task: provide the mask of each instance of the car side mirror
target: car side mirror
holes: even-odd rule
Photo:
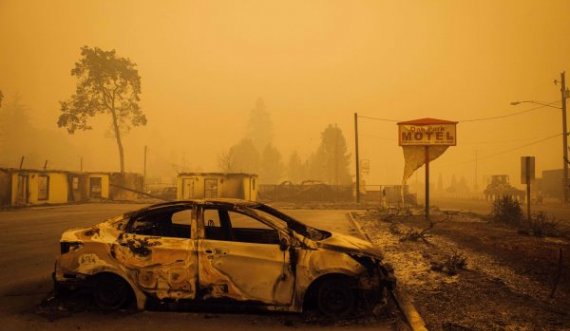
[[[283,237],[280,239],[279,246],[280,250],[282,251],[286,251],[289,247],[289,243],[287,239],[288,238]]]

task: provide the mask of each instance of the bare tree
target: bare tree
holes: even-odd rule
[[[85,46],[80,49],[82,57],[72,70],[70,74],[79,80],[75,92],[69,100],[60,102],[61,106],[61,112],[58,122],[58,127],[65,127],[69,133],[73,134],[76,130],[87,130],[92,129],[87,123],[87,119],[101,113],[107,113],[111,115],[113,132],[117,143],[120,161],[120,171],[124,173],[124,151],[121,137],[122,131],[127,132],[131,126],[141,126],[146,125],[147,121],[146,117],[139,107],[141,88],[141,79],[135,64],[130,59],[117,56],[115,50],[104,51],[96,47],[92,48]]]
[[[233,171],[235,159],[234,154],[234,149],[230,148],[231,149],[221,152],[218,156],[218,166],[220,170],[227,173]]]

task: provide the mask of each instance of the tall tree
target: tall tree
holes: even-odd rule
[[[0,113],[0,166],[9,167],[17,167],[20,163],[21,157],[24,157],[24,167],[31,168],[39,168],[43,166],[48,159],[48,167],[63,168],[69,168],[77,159],[77,152],[76,147],[71,144],[68,138],[64,133],[50,129],[40,128],[33,125],[31,120],[35,112],[26,105],[18,94],[6,98]]]
[[[128,58],[118,57],[115,50],[105,51],[97,47],[91,48],[85,45],[81,50],[81,58],[71,71],[71,75],[78,79],[76,91],[69,100],[60,102],[61,106],[61,113],[58,120],[58,126],[67,128],[68,133],[72,134],[77,130],[88,130],[93,128],[86,123],[89,118],[99,114],[107,113],[111,115],[113,133],[117,144],[120,162],[120,171],[124,172],[125,168],[124,161],[124,151],[122,139],[122,133],[127,133],[131,126],[139,126],[146,125],[147,120],[139,105],[141,89],[141,79],[135,64]]]
[[[444,191],[443,178],[441,173],[439,173],[438,178],[437,186],[437,190],[440,194]]]
[[[258,152],[262,152],[266,146],[272,143],[273,135],[273,124],[269,113],[266,108],[263,98],[258,98],[254,108],[250,111],[248,122],[246,129],[246,138],[251,140]]]
[[[265,148],[261,154],[261,160],[260,175],[259,179],[260,183],[271,184],[278,184],[280,181],[284,171],[284,169],[280,152],[274,147],[269,143]]]
[[[306,171],[305,166],[302,160],[296,151],[291,154],[287,166],[287,176],[289,180],[295,183],[298,183],[305,179],[306,175]]]
[[[259,153],[250,139],[244,138],[237,144],[231,147],[229,153],[231,153],[233,160],[231,168],[232,171],[239,172],[253,173],[258,174],[260,167],[260,157]]]
[[[7,166],[16,166],[20,157],[24,156],[28,165],[31,160],[31,154],[34,154],[36,146],[43,141],[37,134],[37,130],[32,127],[29,115],[29,108],[23,104],[19,95],[16,95],[8,99],[0,115],[0,164]]]
[[[350,155],[347,151],[346,141],[341,129],[337,126],[330,125],[321,133],[321,142],[316,152],[311,156],[310,161],[311,175],[316,179],[322,180],[330,184],[341,185],[347,185],[352,183],[352,179],[349,170]]]

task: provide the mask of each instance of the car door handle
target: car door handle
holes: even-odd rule
[[[211,249],[206,249],[205,252],[207,254],[213,254],[213,250]]]

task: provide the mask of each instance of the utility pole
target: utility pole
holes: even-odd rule
[[[563,202],[564,204],[568,203],[568,155],[567,138],[568,134],[567,130],[566,107],[566,95],[565,72],[561,72],[561,93],[562,101],[561,99],[562,117],[562,127],[563,133],[562,137],[563,141],[563,183],[562,181],[563,189],[563,195],[564,199]]]
[[[475,194],[477,194],[478,188],[478,150],[475,150],[475,161],[474,178],[474,188]]]
[[[144,151],[143,176],[143,188],[147,189],[145,188],[146,184],[147,166],[147,145],[144,146]]]
[[[430,205],[430,189],[429,176],[430,178],[429,165],[430,158],[429,153],[429,146],[425,145],[427,146],[424,146],[425,160],[425,218],[427,222],[431,222],[430,219],[430,215],[429,211]]]
[[[356,203],[360,203],[360,179],[359,158],[358,137],[358,117],[357,113],[354,113],[355,138],[355,153],[356,175]]]

